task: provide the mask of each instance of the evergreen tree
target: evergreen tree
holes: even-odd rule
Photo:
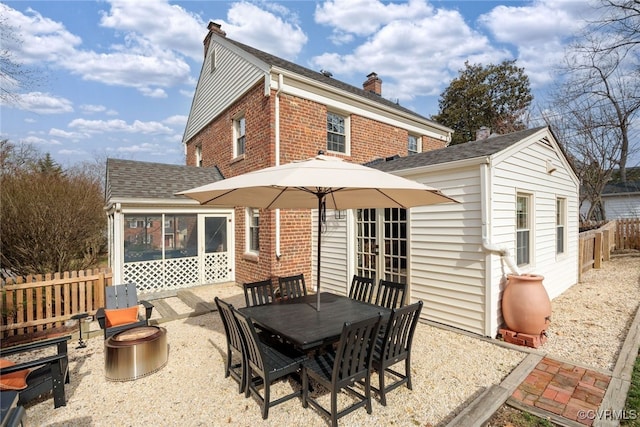
[[[465,67],[440,96],[439,105],[439,113],[431,118],[436,121],[455,130],[451,144],[458,144],[474,140],[476,131],[483,126],[488,127],[494,132],[501,134],[526,129],[523,118],[533,99],[530,89],[529,79],[522,68],[517,67],[514,61],[505,61],[498,65],[491,64],[487,66],[479,64],[472,65],[466,62]]]

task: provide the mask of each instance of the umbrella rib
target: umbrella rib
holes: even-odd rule
[[[220,195],[219,195],[212,198],[200,203],[201,204],[207,204],[211,202],[227,195],[235,191],[236,191],[236,189],[232,189]]]
[[[280,198],[289,187],[282,187],[281,191],[277,194],[277,196],[273,198],[273,199],[266,208],[266,209],[270,209],[273,204]]]
[[[400,203],[395,199],[379,189],[375,189],[377,192],[381,194],[385,197],[397,204],[400,208],[407,209],[407,207]]]

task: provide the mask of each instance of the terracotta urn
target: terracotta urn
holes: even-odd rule
[[[508,282],[503,294],[501,306],[504,320],[508,329],[516,332],[533,335],[539,335],[543,333],[549,325],[551,318],[551,302],[543,283],[544,276],[532,274],[523,274],[521,275],[508,275]]]

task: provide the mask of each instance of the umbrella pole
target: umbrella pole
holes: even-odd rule
[[[321,275],[320,271],[321,265],[321,241],[322,219],[322,202],[325,196],[326,195],[318,193],[318,216],[317,227],[318,231],[317,248],[317,270],[316,285],[317,301],[316,310],[320,312],[320,279]]]

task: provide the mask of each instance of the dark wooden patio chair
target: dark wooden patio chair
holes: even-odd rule
[[[299,371],[303,363],[308,357],[304,354],[296,351],[291,347],[282,346],[278,347],[265,342],[260,339],[251,320],[235,309],[233,311],[242,333],[246,365],[245,396],[254,395],[261,403],[263,420],[268,418],[269,408],[301,395],[301,389],[296,389],[292,392],[271,402],[271,384],[278,379],[284,378]],[[262,384],[263,392],[262,396],[258,388]]]
[[[272,303],[274,300],[274,293],[272,284],[270,279],[243,284],[246,307],[263,305]]]
[[[374,278],[371,278],[354,275],[352,281],[349,293],[349,297],[355,300],[362,301],[362,302],[371,303],[372,298],[373,294],[373,290],[375,285]]]
[[[96,313],[96,318],[104,332],[104,340],[119,332],[139,326],[147,326],[154,307],[153,304],[147,301],[139,301],[137,295],[136,285],[132,283],[110,286],[105,287],[105,307],[99,308]],[[143,304],[145,311],[143,319],[138,314],[138,306]]]
[[[386,407],[386,393],[406,383],[408,388],[412,391],[411,372],[411,349],[414,334],[423,305],[422,300],[416,303],[399,308],[393,309],[389,320],[386,324],[384,336],[378,339],[372,359],[372,369],[378,372],[379,380],[379,388],[372,387],[379,395],[381,404]],[[405,364],[404,375],[390,367],[404,360]],[[385,387],[385,373],[389,373],[398,380]]]
[[[307,291],[303,274],[300,274],[292,276],[278,278],[279,286],[279,297],[283,299],[290,299],[302,297],[307,295]]]
[[[304,363],[302,382],[303,404],[305,408],[310,404],[331,421],[332,426],[337,426],[338,419],[359,408],[364,406],[368,414],[372,413],[370,375],[374,344],[379,331],[382,315],[352,323],[345,323],[343,328],[338,346],[336,350],[329,349],[318,354]],[[309,395],[309,378],[312,378],[331,392],[331,406],[329,410],[321,406],[319,402]],[[355,403],[338,411],[337,397],[342,389],[358,399]],[[364,394],[354,389],[353,384],[360,381],[364,382]]]
[[[241,333],[233,312],[234,309],[232,305],[215,296],[215,303],[218,309],[225,331],[227,346],[227,355],[225,365],[225,378],[230,376],[238,382],[239,386],[239,393],[244,392],[246,371],[246,363],[243,350],[243,346]]]
[[[406,288],[406,284],[402,283],[389,281],[381,279],[379,283],[375,301],[375,304],[389,309],[398,308],[404,306],[404,301]]]
[[[30,401],[46,394],[52,392],[54,401],[54,408],[66,405],[65,384],[70,382],[67,349],[67,343],[72,336],[65,336],[2,349],[0,351],[0,357],[2,361],[0,369],[0,376],[2,376],[3,388],[11,388],[19,391],[18,405],[24,405]],[[33,359],[18,363],[14,363],[5,358],[8,356],[21,354],[21,360],[27,359],[27,352],[34,352]],[[48,356],[41,356],[41,350],[56,346],[56,353]]]

